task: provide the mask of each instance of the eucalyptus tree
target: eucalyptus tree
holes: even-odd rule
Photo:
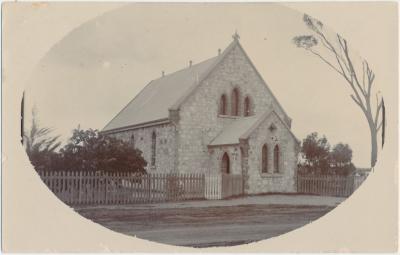
[[[322,22],[313,18],[304,13],[303,19],[304,23],[311,32],[309,35],[298,35],[293,38],[293,42],[296,46],[305,50],[311,54],[317,57],[345,80],[346,84],[351,88],[352,93],[350,97],[361,110],[367,120],[370,132],[371,146],[371,167],[375,166],[377,160],[378,148],[378,133],[382,128],[382,148],[384,144],[385,128],[385,109],[383,97],[379,96],[379,92],[373,92],[373,87],[375,78],[375,74],[369,64],[366,60],[355,57],[348,46],[347,40],[338,34],[327,32]],[[374,96],[376,100],[376,104],[372,102]]]

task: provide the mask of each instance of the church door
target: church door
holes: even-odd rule
[[[229,157],[227,153],[224,153],[223,158],[222,156],[221,172],[224,173],[229,174],[230,172],[230,162]]]

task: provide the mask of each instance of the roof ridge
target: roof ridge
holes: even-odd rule
[[[157,80],[168,77],[169,76],[171,76],[182,71],[189,70],[187,69],[193,68],[199,65],[204,63],[205,62],[209,61],[218,57],[219,56],[215,56],[210,58],[209,58],[201,61],[195,64],[194,64],[191,66],[180,69],[177,70],[172,72],[173,73],[166,74],[162,77],[160,77],[154,80]]]
[[[248,136],[252,133],[254,129],[260,125],[262,121],[268,117],[274,110],[272,104],[271,107],[270,107],[261,114],[257,116],[258,115],[253,115],[258,117],[257,118],[257,119],[253,125],[244,133],[240,136],[240,139],[244,139],[248,138]]]
[[[204,70],[209,73],[208,65],[214,66],[213,61],[217,62],[218,58],[222,57],[222,54],[219,55],[208,58],[201,61],[188,67],[177,70],[171,73],[155,79],[151,80],[147,85],[142,88],[138,94],[134,97],[114,116],[103,128],[101,132],[115,129],[112,123],[115,122],[124,111],[138,98],[153,84],[157,84],[161,82],[162,83],[164,78],[168,78],[164,81],[172,80],[174,76],[178,78],[183,75],[176,75],[185,71],[190,75],[197,73],[199,78],[203,76]],[[193,83],[197,84],[197,82],[189,82],[188,87],[193,86]],[[201,68],[200,65],[205,65],[205,68]],[[171,104],[165,107],[168,110]],[[178,99],[170,103],[174,104]],[[191,69],[198,69],[191,72]]]
[[[193,84],[190,89],[173,104],[170,108],[170,109],[175,110],[177,110],[180,106],[191,93],[196,89],[198,84],[201,84],[203,80],[207,78],[209,74],[213,71],[218,64],[224,59],[228,52],[229,52],[239,43],[237,40],[233,40],[224,50],[221,54],[216,57],[217,58],[218,58],[216,62],[211,65],[203,74],[199,79],[197,83]]]
[[[247,139],[250,134],[268,117],[272,114],[274,113],[278,118],[280,122],[282,122],[284,126],[298,143],[301,141],[294,135],[294,134],[291,129],[287,124],[279,115],[275,110],[272,104],[271,107],[271,108],[267,110],[262,114],[261,114],[257,120],[253,125],[253,126],[248,129],[244,134],[240,136],[240,139]]]
[[[253,127],[254,123],[258,123],[258,119],[265,113],[262,114],[258,114],[249,116],[240,116],[232,121],[232,122],[223,127],[219,133],[209,142],[209,146],[215,146],[215,144],[213,144],[221,135],[222,134],[228,130],[233,128],[236,126],[241,124],[246,121],[253,121],[255,122],[249,127],[248,127],[244,133],[248,132],[246,131]],[[238,144],[239,143],[239,139],[238,141],[234,144]],[[242,136],[240,133],[239,138]],[[230,143],[228,144],[232,144],[234,143]]]
[[[162,112],[153,107],[149,107],[138,112],[135,116],[137,122],[144,122],[148,121],[152,118],[168,119],[169,115],[168,110],[178,110],[187,99],[199,86],[223,61],[230,52],[238,47],[239,50],[243,52],[245,57],[252,67],[276,103],[276,107],[283,112],[283,119],[277,114],[281,121],[290,129],[285,121],[290,118],[282,107],[261,75],[258,71],[241,45],[238,40],[233,40],[223,51],[217,55],[203,60],[197,63],[152,80],[145,86],[141,90],[135,97],[126,104],[124,108],[119,111],[105,126],[102,131],[112,130],[121,125],[130,126],[134,121],[129,120],[134,117],[126,114],[132,114],[132,109],[137,108],[138,104],[147,105],[147,102],[144,102],[155,88],[161,89],[161,92],[157,94],[159,100],[155,106],[163,108]],[[172,87],[176,89],[176,97],[168,94],[169,87],[161,86],[175,84],[185,84],[185,86],[175,85]],[[244,119],[255,117],[255,115],[234,120],[232,124]],[[268,109],[268,114],[274,109]],[[261,114],[257,119],[263,116]],[[135,103],[138,98],[140,100]],[[164,108],[166,112],[164,114]]]

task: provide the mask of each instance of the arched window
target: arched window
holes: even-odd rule
[[[221,172],[224,173],[229,174],[230,172],[230,162],[229,157],[227,153],[224,153],[223,158],[222,156],[221,168]]]
[[[274,172],[279,173],[280,169],[280,156],[279,147],[277,144],[274,149]]]
[[[250,116],[251,114],[251,102],[249,97],[247,96],[244,101],[244,116]]]
[[[263,144],[262,151],[262,173],[267,173],[268,171],[268,149],[266,143],[264,146]]]
[[[133,134],[131,136],[130,142],[132,147],[135,147],[135,138]]]
[[[235,116],[239,116],[239,91],[236,87],[232,92],[232,115]]]
[[[227,115],[227,99],[225,94],[221,96],[220,101],[220,105],[219,114],[222,115]]]
[[[156,134],[154,131],[152,134],[151,152],[151,166],[155,166],[156,158]]]

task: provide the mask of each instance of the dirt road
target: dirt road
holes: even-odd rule
[[[126,234],[149,240],[176,245],[202,247],[243,244],[279,235],[302,226],[322,216],[334,208],[342,200],[337,198],[327,198],[304,196],[287,196],[281,197],[270,196],[264,197],[218,201],[202,201],[158,204],[122,206],[83,207],[75,209],[80,214],[110,229]]]

